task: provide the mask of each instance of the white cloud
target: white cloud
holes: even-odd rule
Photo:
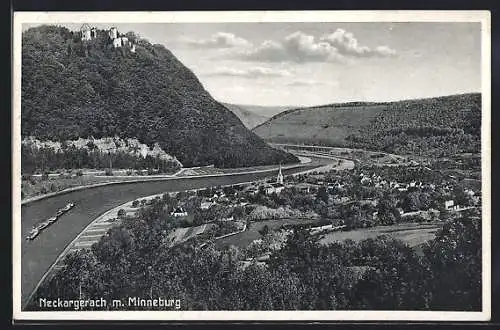
[[[343,29],[337,29],[332,33],[319,36],[310,35],[300,31],[291,34],[279,40],[266,40],[259,44],[253,44],[248,40],[231,33],[223,32],[218,32],[206,39],[183,39],[183,43],[195,48],[208,49],[225,49],[226,53],[221,55],[246,61],[270,63],[282,63],[287,62],[291,63],[332,62],[351,63],[355,58],[391,57],[396,55],[396,51],[385,44],[372,47],[360,44],[353,34]]]
[[[317,38],[299,31],[289,35],[279,41],[267,40],[257,46],[241,50],[234,56],[244,60],[262,62],[293,62],[297,63],[318,62],[349,62],[351,58],[368,57],[387,57],[396,55],[396,51],[387,46],[378,46],[373,49],[359,44],[356,38],[350,33],[342,29],[337,29],[334,33]]]
[[[396,51],[387,46],[379,46],[375,48],[375,53],[381,56],[394,56],[396,55]]]
[[[264,67],[252,67],[244,69],[240,69],[225,67],[221,67],[212,72],[205,75],[208,76],[227,76],[248,78],[271,77],[288,77],[292,75],[290,71],[284,70],[275,69]]]
[[[301,32],[295,32],[279,42],[268,40],[253,49],[245,51],[239,54],[239,57],[246,60],[268,62],[294,62],[298,63],[311,62],[342,61],[343,59],[336,49],[326,42],[316,41],[314,36],[307,35]]]
[[[245,39],[237,36],[231,33],[221,32],[213,34],[210,38],[197,40],[193,39],[183,39],[183,42],[189,45],[194,47],[205,48],[225,48],[242,47],[246,47],[251,46],[251,43]]]
[[[337,49],[339,53],[346,56],[365,57],[371,57],[378,56],[382,57],[393,56],[396,52],[392,49],[387,46],[378,46],[373,49],[369,48],[370,47],[360,45],[357,40],[352,33],[346,31],[342,29],[337,29],[333,34],[327,35],[321,37],[320,40],[329,44],[333,47]]]

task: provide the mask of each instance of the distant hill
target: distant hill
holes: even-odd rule
[[[274,116],[264,123],[254,128],[254,132],[267,141],[279,143],[301,143],[362,148],[404,154],[443,156],[457,153],[470,152],[478,153],[480,149],[481,103],[481,93],[473,93],[440,97],[381,103],[354,102],[288,110]]]
[[[232,111],[243,123],[247,128],[251,129],[255,127],[264,122],[276,114],[289,109],[288,107],[260,106],[248,105],[241,105],[225,103],[222,103],[225,107]]]
[[[264,116],[269,118],[289,109],[297,108],[296,107],[292,106],[265,106],[255,105],[241,104],[236,105],[246,110],[259,115]]]
[[[214,164],[221,167],[231,167],[296,162],[295,156],[273,148],[245,127],[233,113],[212,98],[200,83],[196,76],[162,45],[151,44],[146,40],[137,38],[132,31],[124,35],[130,43],[114,48],[106,30],[97,30],[97,37],[82,42],[80,33],[56,26],[42,26],[26,30],[22,36],[22,137],[32,136],[41,140],[62,141],[93,137],[97,139],[116,136],[123,139],[135,138],[153,148],[155,143],[168,154],[174,156],[185,166],[193,166]]]

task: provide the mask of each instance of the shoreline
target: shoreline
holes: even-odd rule
[[[21,200],[21,207],[40,200],[81,190],[94,188],[108,185],[155,181],[163,181],[181,179],[197,178],[206,177],[228,176],[244,174],[261,173],[269,172],[277,170],[279,165],[275,163],[272,168],[243,171],[237,171],[238,169],[234,172],[198,175],[182,176],[176,176],[185,170],[194,169],[199,169],[202,167],[190,168],[186,168],[179,171],[172,175],[148,176],[113,176],[116,178],[137,178],[129,180],[104,182],[86,185],[82,185],[68,188],[58,191],[31,197]],[[311,159],[307,157],[301,157],[301,162],[281,167],[284,169],[294,168],[311,163]]]

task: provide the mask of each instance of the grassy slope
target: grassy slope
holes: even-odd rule
[[[260,137],[271,142],[317,144],[363,148],[398,153],[406,153],[439,156],[455,153],[479,151],[481,113],[481,95],[476,93],[423,99],[383,103],[356,103],[336,104],[307,108],[292,109],[281,113],[253,129]]]
[[[366,125],[380,113],[384,107],[376,105],[363,106],[350,106],[342,107],[326,106],[311,108],[303,108],[286,111],[273,117],[268,121],[255,128],[253,131],[263,138],[275,142],[291,142],[316,143],[321,142],[327,144],[342,145],[348,135],[352,133],[352,129]]]

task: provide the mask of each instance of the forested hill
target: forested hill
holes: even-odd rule
[[[127,33],[128,40],[135,44],[135,53],[128,47],[114,48],[106,30],[98,30],[98,36],[88,41],[81,41],[80,33],[56,26],[42,26],[26,30],[22,37],[22,135],[48,140],[65,140],[90,137],[96,138],[114,136],[125,138],[138,138],[140,142],[152,146],[156,141],[164,151],[175,156],[186,166],[211,164],[226,167],[283,163],[298,161],[293,155],[271,148],[256,135],[247,129],[234,114],[212,98],[191,71],[187,68],[168,50],[161,45],[153,45],[146,40],[137,38],[132,32]]]
[[[234,104],[223,103],[223,105],[234,113],[242,122],[247,128],[251,129],[264,122],[269,119],[270,116],[266,116],[259,114],[253,112],[246,109],[242,106]]]
[[[361,148],[404,154],[412,154],[436,157],[444,157],[459,153],[479,153],[481,137],[481,93],[472,93],[431,98],[379,103],[354,102],[288,110],[277,115],[252,130],[267,141],[282,143],[302,143]]]

